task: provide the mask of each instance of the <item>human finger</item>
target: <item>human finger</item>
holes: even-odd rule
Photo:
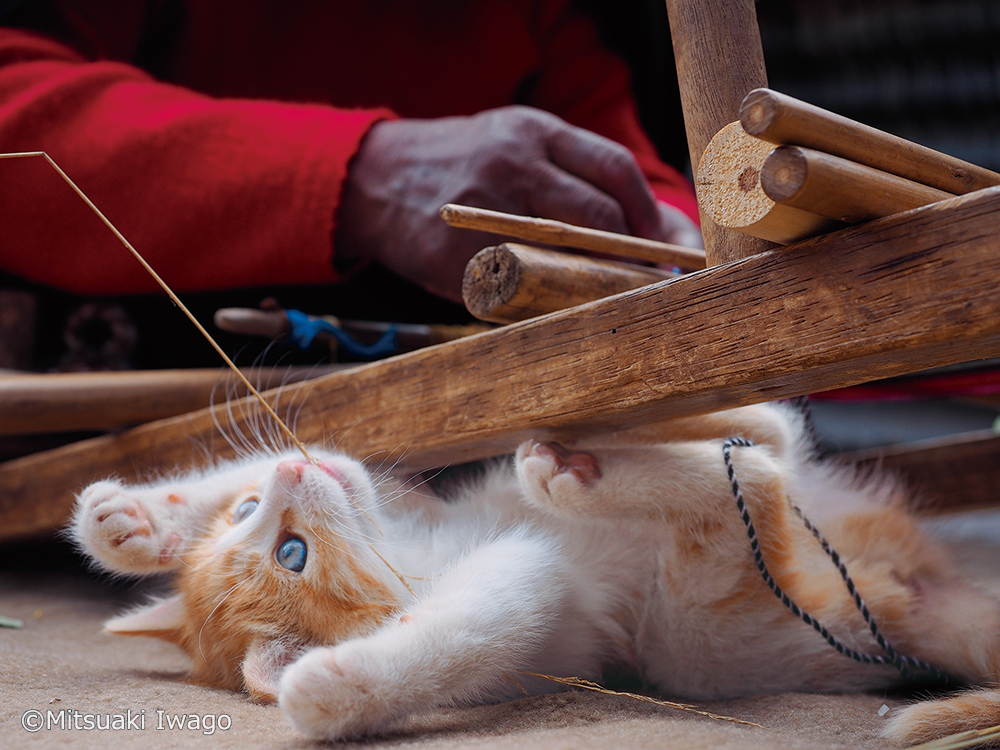
[[[534,215],[571,224],[618,233],[629,233],[629,227],[623,207],[615,199],[588,182],[551,164],[541,163],[532,178],[533,188],[526,197],[528,212]]]
[[[564,124],[552,132],[547,139],[548,153],[553,164],[589,183],[615,200],[622,208],[630,232],[642,236],[649,237],[655,233],[660,224],[660,218],[653,193],[633,154],[622,145],[586,130]]]
[[[680,210],[666,203],[658,202],[657,207],[660,220],[660,236],[655,239],[689,248],[704,248],[704,242],[701,230],[690,218]]]

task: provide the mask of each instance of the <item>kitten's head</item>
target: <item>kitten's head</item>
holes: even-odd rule
[[[269,460],[258,483],[234,490],[234,496],[225,511],[215,518],[208,532],[182,556],[175,595],[108,622],[106,627],[110,632],[159,637],[181,646],[193,659],[192,677],[200,683],[246,691],[260,698],[274,697],[281,669],[311,645],[328,644],[369,631],[390,616],[398,604],[394,577],[368,543],[380,533],[374,519],[378,503],[370,478],[362,466],[344,456],[324,455],[318,465],[291,457]]]

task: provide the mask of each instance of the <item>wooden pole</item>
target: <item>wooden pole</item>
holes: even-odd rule
[[[177,370],[0,375],[0,436],[21,435],[111,429],[162,419],[208,407],[214,402],[223,403],[234,393],[242,397],[247,393],[233,373],[221,368]],[[244,373],[261,389],[321,376],[348,366],[340,365],[296,368],[254,368]]]
[[[842,225],[813,213],[778,203],[766,194],[761,184],[761,170],[774,146],[745,133],[738,121],[726,126],[714,137],[702,156],[697,181],[702,210],[719,226],[776,243],[787,244],[838,228]]]
[[[412,468],[436,466],[505,453],[529,437],[561,439],[846,386],[947,364],[1000,355],[1000,296],[994,279],[1000,239],[994,228],[1000,205],[1000,187],[950,199],[726,265],[651,285],[548,316],[331,375],[269,394],[281,409],[299,405],[296,432],[302,441],[326,443],[367,459],[402,458]],[[0,540],[50,532],[64,523],[73,505],[72,493],[93,480],[115,474],[134,481],[139,466],[143,477],[235,454],[219,433],[215,420],[247,434],[254,415],[229,414],[220,408],[178,417],[0,464]]]
[[[948,198],[953,194],[829,154],[796,146],[781,146],[767,155],[761,170],[760,182],[764,193],[779,204],[850,224],[859,223],[890,215]]]
[[[963,194],[990,186],[1000,185],[1000,174],[884,132],[771,90],[765,88],[749,92],[740,107],[740,119],[746,132],[771,143],[803,146],[837,156],[954,194]]]
[[[449,226],[485,231],[524,240],[609,254],[615,256],[641,260],[693,270],[704,268],[706,264],[704,251],[697,249],[625,235],[567,224],[559,221],[513,215],[495,211],[451,204],[447,204],[440,209],[440,215]]]
[[[690,156],[700,203],[698,164],[704,151],[717,132],[738,117],[740,104],[748,91],[768,85],[755,8],[753,0],[729,0],[710,2],[702,0],[666,0]],[[773,247],[768,241],[751,238],[715,224],[702,206],[702,226],[708,263],[714,265],[755,254]]]
[[[505,243],[498,246],[484,249],[471,259],[466,268],[462,288],[463,299],[468,310],[478,319],[500,323],[510,323],[561,310],[669,278],[675,275],[659,269],[603,260],[511,243]]]

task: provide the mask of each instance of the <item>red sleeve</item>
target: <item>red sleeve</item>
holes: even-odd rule
[[[157,81],[135,67],[115,62],[89,62],[70,48],[39,34],[0,28],[0,152],[46,150],[171,285],[187,291],[254,285],[334,281],[332,238],[334,217],[349,161],[367,130],[379,119],[394,116],[388,109],[338,110],[329,107],[234,99],[215,99]],[[156,288],[144,270],[39,159],[0,161],[0,268],[23,277],[77,293],[104,294],[143,292]]]
[[[543,55],[542,72],[534,89],[532,104],[555,113],[571,123],[616,140],[632,150],[658,198],[680,209],[695,222],[699,221],[697,205],[692,186],[677,170],[661,161],[652,143],[641,127],[630,84],[630,74],[624,62],[601,44],[595,24],[590,19],[565,8],[567,0],[549,0],[539,4],[535,22]]]

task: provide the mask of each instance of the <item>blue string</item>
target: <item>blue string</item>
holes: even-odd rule
[[[286,313],[291,326],[289,336],[292,342],[301,349],[309,349],[318,333],[327,333],[335,337],[339,345],[351,355],[368,359],[373,359],[391,354],[396,351],[396,329],[393,324],[373,345],[363,345],[344,331],[327,321],[313,318],[298,310],[288,309]]]

